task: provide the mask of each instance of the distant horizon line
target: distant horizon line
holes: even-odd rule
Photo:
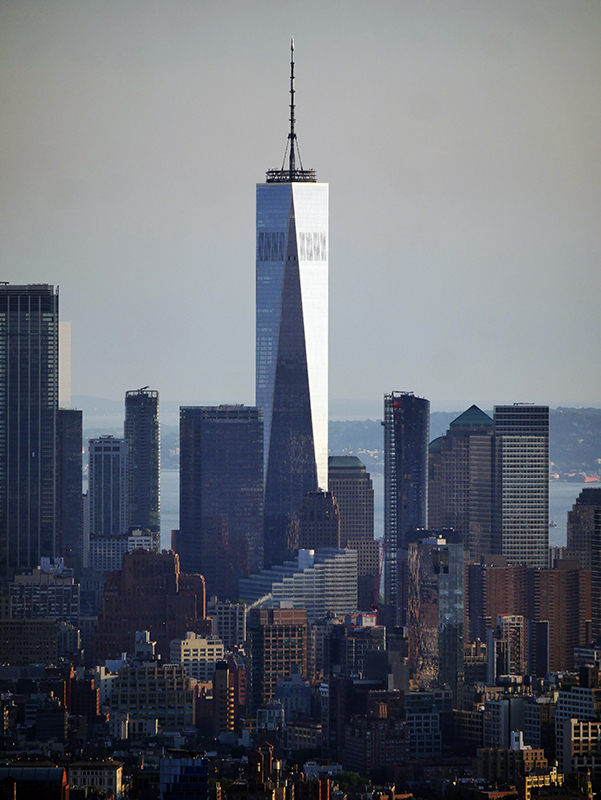
[[[358,420],[362,418],[361,414],[374,414],[376,401],[367,399],[332,399],[329,406],[339,406],[337,412],[344,417],[352,417]],[[454,402],[445,403],[437,401],[434,405],[430,399],[431,406],[430,413],[461,413],[474,404],[484,411],[492,411],[495,405],[508,405],[525,402],[521,400],[502,402],[498,401],[486,403],[470,401],[465,404]],[[209,407],[229,405],[242,405],[252,407],[255,403],[196,401],[182,401],[160,397],[160,406],[166,405],[178,407],[189,406],[205,406]],[[601,400],[594,404],[588,403],[570,404],[568,400],[554,405],[548,402],[532,402],[533,405],[548,405],[551,410],[566,409],[588,409],[601,410]],[[106,397],[84,394],[71,394],[71,405],[75,408],[77,400],[86,401],[97,401],[105,403],[124,405],[125,391],[122,398]],[[331,416],[329,421],[344,421]],[[378,416],[378,419],[382,417],[383,407]],[[346,410],[342,410],[341,406],[346,406]],[[362,407],[364,411],[358,411]]]

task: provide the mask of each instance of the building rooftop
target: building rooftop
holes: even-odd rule
[[[461,427],[492,427],[494,423],[492,418],[475,405],[473,405],[450,423],[450,428]]]
[[[440,436],[431,441],[429,445],[429,453],[434,454],[441,453],[442,445],[442,436]]]
[[[579,505],[588,505],[601,506],[601,487],[587,488],[589,487],[582,489],[575,502]]]
[[[341,469],[356,470],[358,469],[365,470],[365,465],[357,456],[330,456],[328,459],[328,465],[329,469]]]

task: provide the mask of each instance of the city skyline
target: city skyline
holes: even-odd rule
[[[2,186],[5,279],[13,283],[47,282],[61,285],[61,317],[73,323],[73,394],[120,398],[127,386],[151,383],[167,400],[198,404],[253,402],[253,236],[252,187],[282,145],[287,84],[284,74],[290,33],[295,34],[303,153],[337,191],[332,216],[330,395],[334,399],[378,405],[391,384],[432,398],[434,409],[530,400],[555,405],[600,405],[600,377],[589,365],[600,289],[595,273],[598,249],[598,91],[601,60],[595,44],[601,25],[601,10],[589,4],[530,6],[467,3],[363,7],[349,2],[341,18],[336,5],[295,7],[261,2],[251,12],[237,2],[238,15],[182,2],[173,9],[160,2],[149,16],[136,1],[97,12],[91,4],[60,3],[52,8],[2,10],[3,64],[10,110],[3,125],[5,176]],[[98,304],[104,309],[103,336],[91,337],[87,320]]]

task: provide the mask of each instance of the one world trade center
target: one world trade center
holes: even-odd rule
[[[292,42],[290,88],[290,130],[282,168],[267,171],[265,183],[257,184],[256,257],[256,404],[264,409],[265,534],[265,567],[281,563],[298,547],[298,513],[305,494],[318,488],[327,489],[328,443],[328,184],[317,182],[314,170],[303,169],[295,131],[294,46]]]

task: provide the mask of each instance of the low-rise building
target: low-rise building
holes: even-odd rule
[[[321,723],[308,720],[296,720],[298,721],[286,724],[286,745],[288,749],[294,750],[313,749],[320,748],[322,743],[322,727]]]
[[[59,654],[59,638],[61,622],[51,619],[5,619],[0,621],[0,663],[15,666],[25,666],[31,664],[57,664]]]
[[[156,719],[161,730],[166,731],[176,731],[193,728],[195,723],[195,702],[196,692],[183,666],[178,664],[159,665],[155,663],[151,665],[122,667],[112,685],[108,703],[110,713],[121,715],[128,713],[131,719],[140,721]]]
[[[43,566],[35,568],[30,574],[15,576],[14,581],[0,586],[0,592],[7,602],[1,606],[9,619],[29,619],[36,618],[60,620],[79,628],[80,608],[80,585],[75,582],[72,569],[64,569],[61,558],[52,562],[48,559],[43,559]]]
[[[212,682],[217,662],[224,659],[224,644],[218,636],[200,636],[193,632],[186,632],[186,639],[175,639],[171,641],[170,650],[170,662],[184,665],[188,677],[201,682]]]
[[[561,772],[565,771],[564,755],[570,751],[570,747],[564,740],[565,732],[570,733],[571,725],[564,726],[565,722],[573,719],[580,721],[593,721],[599,719],[601,715],[601,689],[573,685],[566,689],[562,689],[558,695],[555,717],[556,749],[556,754],[558,761],[558,767]]]
[[[564,720],[562,724],[562,750],[557,752],[558,761],[561,765],[561,770],[567,775],[571,774],[576,771],[578,766],[593,767],[598,772],[600,758],[599,745],[601,738],[601,721],[586,721],[573,718]],[[590,753],[593,758],[586,758]]]
[[[161,800],[176,800],[176,798],[198,798],[198,800],[208,800],[208,769],[207,760],[200,758],[166,758],[160,760],[160,794]]]
[[[294,665],[289,678],[280,678],[275,689],[275,699],[281,702],[284,709],[287,723],[299,719],[306,719],[310,717],[311,705],[311,689],[308,681],[304,680],[300,674],[296,665]]]
[[[524,775],[548,769],[548,762],[543,749],[521,748],[481,748],[477,750],[476,767],[476,777],[485,780],[490,783],[509,784],[517,785]]]
[[[442,736],[440,728],[440,718],[439,711],[435,704],[435,699],[431,692],[409,692],[404,699],[406,723],[410,733],[410,753],[412,759],[435,758],[440,756],[442,752]]]
[[[111,796],[116,800],[121,800],[123,793],[122,779],[123,775],[123,766],[122,762],[107,759],[96,761],[75,761],[67,768],[70,788],[86,788],[94,786],[98,787],[104,791],[107,797]]]
[[[362,775],[368,775],[371,770],[393,764],[402,764],[410,758],[410,735],[407,722],[399,717],[389,715],[385,702],[375,706],[369,716],[353,716],[350,723],[345,726],[344,746],[342,762],[345,770],[357,772]]]
[[[207,616],[213,620],[213,634],[221,639],[226,650],[230,651],[236,646],[243,646],[246,640],[246,614],[247,608],[245,602],[220,601],[214,595],[207,603]]]

